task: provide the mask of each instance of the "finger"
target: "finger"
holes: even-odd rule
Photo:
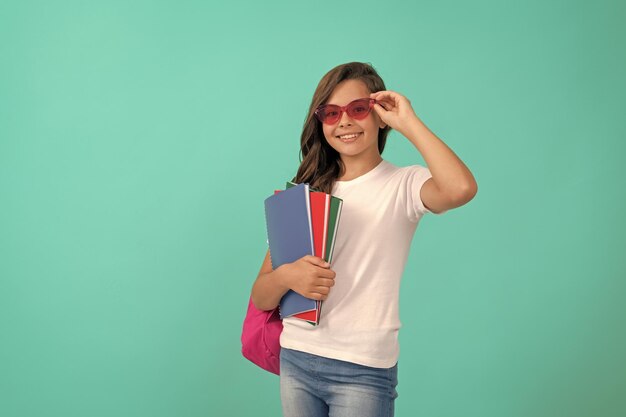
[[[394,91],[390,90],[382,90],[374,93],[369,94],[373,98],[382,98],[387,97],[396,98],[394,97],[400,96],[400,94]]]
[[[336,275],[335,271],[334,271],[331,269],[325,269],[320,272],[319,276],[323,278],[330,279],[334,279]]]
[[[310,292],[306,298],[308,298],[316,300],[325,300],[327,297],[327,295],[316,292]]]
[[[393,105],[389,103],[379,102],[380,103],[375,103],[374,106],[380,115],[380,113],[385,113],[389,111],[393,108]]]
[[[321,258],[316,256],[310,255],[306,255],[305,259],[314,265],[324,268],[329,268],[330,264]]]
[[[335,280],[333,279],[327,279],[326,281],[327,287],[331,287],[335,285]]]
[[[376,93],[377,95],[373,97],[377,102],[387,103],[390,105],[384,108],[390,107],[394,107],[398,106],[405,97],[398,93],[388,90],[387,91],[383,91]]]
[[[313,289],[312,292],[314,292],[325,295],[329,294],[330,290],[330,288],[325,286],[318,286]]]
[[[324,269],[319,269],[316,273],[314,279],[318,281],[313,281],[316,283],[321,283],[326,282],[323,280],[334,280],[336,273],[330,269],[322,268]]]
[[[392,103],[396,101],[395,100],[393,96],[387,92],[385,91],[379,91],[381,92],[374,93],[369,97],[374,99],[378,102],[388,102]]]
[[[397,101],[394,97],[390,96],[379,96],[375,98],[375,99],[378,104],[385,103],[392,105],[396,103]]]
[[[378,101],[385,99],[385,97],[389,97],[388,96],[386,93],[386,91],[380,91],[378,92],[372,93],[370,94],[370,98],[373,98],[377,100]]]
[[[334,286],[335,280],[330,278],[320,278],[315,284],[317,285],[315,286],[326,287],[330,287]]]

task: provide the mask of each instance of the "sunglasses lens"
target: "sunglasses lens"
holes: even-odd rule
[[[348,115],[353,118],[358,120],[365,118],[369,114],[370,110],[370,102],[368,98],[364,100],[357,100],[351,103],[350,104],[347,110]]]
[[[317,115],[321,122],[329,124],[334,124],[340,117],[340,111],[341,111],[339,107],[334,105],[326,105],[318,110]]]

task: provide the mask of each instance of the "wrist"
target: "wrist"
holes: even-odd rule
[[[287,264],[282,265],[274,271],[276,278],[276,284],[280,289],[281,293],[285,293],[291,289],[291,275],[287,272],[288,266]]]
[[[399,132],[406,137],[408,137],[417,133],[423,124],[421,120],[419,119],[417,115],[414,115],[404,122],[402,126],[404,128]]]

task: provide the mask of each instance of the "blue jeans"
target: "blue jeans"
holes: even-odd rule
[[[280,388],[283,413],[284,417],[392,417],[394,413],[394,401],[397,396],[397,364],[390,368],[376,368],[324,357],[281,347],[280,358]]]

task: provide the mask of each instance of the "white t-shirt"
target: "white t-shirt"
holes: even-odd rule
[[[414,233],[421,217],[429,211],[421,201],[420,190],[424,182],[432,176],[428,168],[420,165],[398,167],[383,159],[376,167],[361,176],[349,181],[336,181],[331,194],[343,199],[343,203],[331,265],[331,269],[336,272],[335,285],[331,288],[328,298],[322,303],[320,323],[317,327],[296,318],[284,318],[280,342],[282,347],[302,351],[321,356],[379,368],[388,368],[395,365],[399,355],[398,332],[401,325],[399,318],[399,288]]]

